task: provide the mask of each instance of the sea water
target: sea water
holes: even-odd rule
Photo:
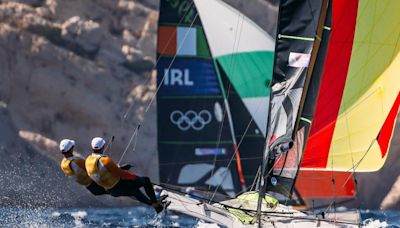
[[[157,215],[152,209],[145,207],[111,208],[70,208],[66,209],[48,208],[39,208],[31,209],[30,208],[0,208],[0,227],[219,227],[215,224],[211,224],[203,222],[185,215],[178,215],[170,212]],[[400,212],[391,211],[389,212],[362,210],[361,215],[363,220],[362,225],[366,227],[400,227]]]

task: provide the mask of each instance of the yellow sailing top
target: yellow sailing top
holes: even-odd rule
[[[73,156],[68,158],[64,158],[61,162],[61,168],[62,170],[66,175],[75,179],[75,181],[82,185],[87,186],[89,186],[92,182],[92,181],[86,172],[85,165],[85,161],[82,157]]]

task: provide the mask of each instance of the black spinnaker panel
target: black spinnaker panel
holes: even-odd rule
[[[274,65],[274,69],[271,86],[271,93],[270,108],[268,127],[267,152],[268,150],[267,165],[265,170],[267,179],[267,191],[273,191],[284,195],[290,197],[300,162],[304,145],[305,128],[297,128],[299,121],[301,112],[319,45],[316,41],[322,34],[322,29],[326,14],[327,6],[327,1],[317,1],[309,0],[305,1],[293,0],[282,0],[280,4]]]

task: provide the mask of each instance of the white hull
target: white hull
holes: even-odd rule
[[[222,205],[216,204],[208,204],[192,198],[166,190],[163,190],[162,194],[168,194],[167,200],[171,202],[170,206],[168,207],[168,211],[171,211],[191,216],[209,223],[214,223],[224,227],[258,227],[258,224],[244,225],[227,210]],[[274,209],[268,210],[268,214],[264,214],[262,217],[262,227],[302,227],[306,228],[315,227],[358,227],[357,225],[345,224],[333,219],[318,220],[312,216],[308,216],[300,211],[294,210],[284,205],[280,204]],[[223,202],[223,204],[230,205],[228,200]],[[340,219],[337,216],[336,219]]]

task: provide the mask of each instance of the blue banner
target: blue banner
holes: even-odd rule
[[[185,96],[208,95],[220,95],[220,89],[212,61],[200,59],[182,59],[176,58],[171,66],[170,65],[173,58],[161,58],[158,63],[157,68],[157,84],[163,83],[162,84],[158,93],[158,96]]]
[[[217,155],[226,155],[226,149],[224,148],[195,148],[195,155],[198,156]]]

